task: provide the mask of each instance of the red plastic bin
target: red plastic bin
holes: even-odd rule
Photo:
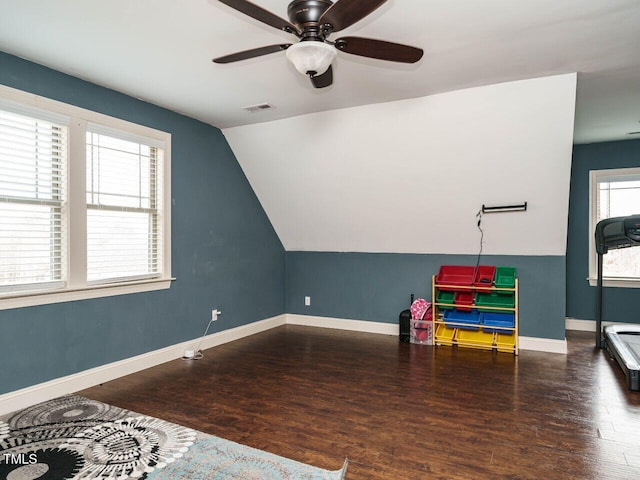
[[[472,310],[471,306],[474,300],[474,291],[456,291],[455,296],[454,303],[456,304],[456,308],[462,311],[468,311]]]
[[[475,266],[448,266],[441,266],[436,278],[436,282],[439,286],[438,288],[442,290],[456,290],[455,286],[472,286],[475,273]],[[454,287],[452,288],[447,288],[447,286]]]
[[[475,275],[473,282],[473,286],[487,287],[491,287],[493,284],[496,270],[496,266],[478,266],[476,270]]]

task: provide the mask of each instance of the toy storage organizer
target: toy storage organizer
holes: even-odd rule
[[[515,267],[476,266],[442,266],[437,275],[432,276],[432,298],[434,337],[434,345],[458,346],[518,354],[518,283]]]

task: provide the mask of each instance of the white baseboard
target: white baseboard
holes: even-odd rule
[[[361,320],[343,319],[337,318],[290,314],[286,314],[286,324],[317,327],[344,330],[390,335],[399,335],[399,325],[387,323]]]
[[[527,350],[551,353],[566,354],[568,353],[567,343],[566,339],[561,340],[557,339],[552,339],[533,337],[529,337],[519,336],[518,341],[520,350]]]
[[[399,326],[395,324],[357,320],[322,317],[301,315],[287,314],[287,324],[310,326],[381,334],[392,335],[399,335]],[[519,348],[523,350],[529,350],[553,353],[567,354],[567,344],[566,340],[562,340],[519,336]]]
[[[579,332],[596,332],[596,320],[580,320],[576,318],[567,318],[564,322],[565,327],[564,328],[568,330],[575,330]],[[617,322],[602,322],[602,326],[605,327],[608,325],[615,325]]]
[[[597,331],[596,330],[596,320],[583,320],[572,318],[566,318],[565,322],[565,326],[566,330],[593,332]],[[617,322],[603,321],[602,324],[603,326],[612,325]]]
[[[186,349],[195,349],[201,338],[197,338],[192,340],[173,345],[157,350],[73,374],[19,390],[0,395],[0,416],[23,408],[119,378],[181,357]],[[271,318],[212,334],[203,338],[199,348],[204,350],[276,327],[286,324],[286,315],[281,315]]]
[[[583,320],[572,318],[566,318],[565,323],[565,329],[568,330],[578,331],[595,332],[596,328],[596,322],[592,320]]]
[[[133,357],[104,365],[19,390],[0,395],[0,416],[29,406],[113,380],[181,357],[186,349],[195,350],[200,341],[200,348],[204,350],[287,324],[317,327],[397,336],[399,332],[399,325],[390,323],[290,314],[285,314],[209,335],[202,339],[198,338]],[[561,340],[527,337],[519,337],[520,349],[567,354],[566,340]]]

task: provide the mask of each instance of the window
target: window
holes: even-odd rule
[[[87,282],[100,282],[127,279],[152,277],[161,273],[161,232],[160,215],[161,209],[159,183],[162,161],[162,150],[143,143],[124,140],[89,131],[87,137]]]
[[[595,232],[595,226],[600,220],[613,217],[626,216],[640,213],[640,168],[600,170],[590,172],[590,206],[591,210],[590,225],[590,233]],[[640,287],[640,248],[627,248],[623,249],[611,250],[603,257],[603,274],[604,284],[608,286]],[[593,235],[591,235],[590,248],[590,260],[589,279],[591,284],[595,285],[597,274],[597,260]]]
[[[34,288],[59,287],[64,279],[63,270],[64,231],[62,227],[65,198],[63,173],[66,167],[67,127],[44,120],[0,110],[0,292]]]
[[[0,309],[168,288],[171,280],[170,263],[170,181],[170,134],[4,87],[0,87]]]

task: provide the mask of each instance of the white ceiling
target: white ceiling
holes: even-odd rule
[[[318,91],[288,63],[283,52],[234,64],[220,65],[210,62],[215,57],[255,47],[290,42],[296,38],[260,23],[215,0],[112,0],[105,2],[78,0],[0,0],[0,50],[4,51],[145,100],[223,128],[280,119],[308,113],[416,97],[515,80],[578,72],[578,86],[574,142],[581,143],[637,138],[627,133],[640,131],[640,2],[636,0],[391,0],[362,21],[333,36],[357,35],[413,45],[425,49],[424,58],[416,65],[395,64],[339,53],[334,65],[334,86]],[[253,0],[258,5],[286,19],[287,0]],[[272,104],[274,109],[250,114],[240,107],[263,103]]]

